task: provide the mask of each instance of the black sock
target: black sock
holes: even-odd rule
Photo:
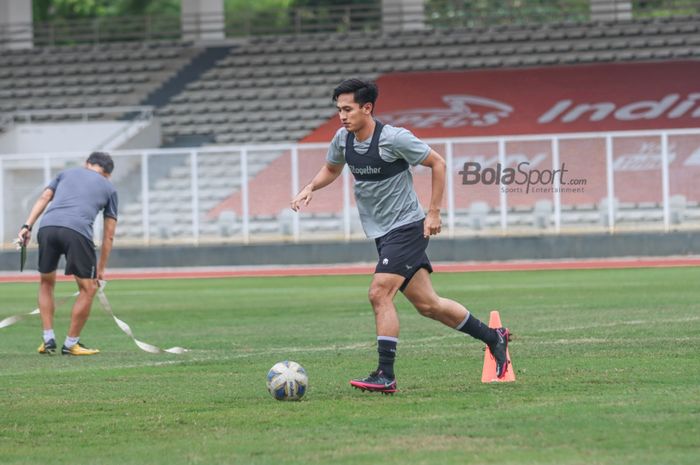
[[[377,339],[379,359],[378,369],[382,371],[388,378],[394,378],[394,362],[396,354],[397,340],[393,339]]]
[[[498,338],[496,331],[483,323],[470,313],[466,320],[459,326],[456,329],[488,344],[497,342]]]

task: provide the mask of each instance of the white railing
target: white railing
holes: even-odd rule
[[[443,207],[444,236],[548,234],[634,230],[657,230],[700,229],[700,129],[676,129],[672,130],[436,139],[425,140],[445,157],[449,168]],[[121,151],[113,152],[116,167],[113,180],[120,194],[119,242],[141,244],[176,243],[335,240],[348,240],[363,237],[351,192],[352,180],[347,168],[339,181],[316,193],[312,204],[299,215],[289,211],[289,200],[324,164],[327,143],[315,144],[281,144]],[[82,164],[87,153],[0,155],[0,193],[4,193],[0,218],[0,243],[8,243],[25,217],[33,196],[62,169]],[[428,204],[430,193],[430,170],[420,166],[413,169],[414,183],[423,207]]]

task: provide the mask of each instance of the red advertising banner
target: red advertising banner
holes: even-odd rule
[[[375,112],[377,118],[386,123],[407,128],[422,138],[456,137],[613,131],[699,127],[700,123],[700,61],[678,61],[672,62],[618,63],[553,67],[438,72],[396,73],[384,75],[377,79],[380,95]],[[340,126],[338,119],[334,116],[301,142],[328,142]]]

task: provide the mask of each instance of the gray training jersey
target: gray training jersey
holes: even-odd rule
[[[41,227],[48,226],[54,226],[65,227],[77,231],[91,241],[93,240],[93,223],[98,213],[104,209],[103,216],[117,219],[118,198],[116,190],[110,181],[100,174],[84,167],[67,169],[61,173],[46,187],[54,191],[54,196],[41,221]]]
[[[423,219],[425,215],[416,195],[410,170],[406,170],[394,176],[380,181],[355,181],[354,186],[355,198],[363,228],[368,238],[378,238],[398,227]],[[411,165],[418,165],[426,159],[430,151],[430,147],[404,128],[384,125],[379,138],[379,154],[382,160],[390,163],[403,158]],[[341,127],[336,133],[327,152],[326,161],[331,164],[345,164],[345,147],[348,131]],[[355,138],[353,146],[356,152],[365,154],[370,147],[371,137],[359,143]]]

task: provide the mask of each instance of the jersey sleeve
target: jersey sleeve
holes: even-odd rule
[[[112,218],[116,220],[118,217],[118,195],[115,189],[109,197],[106,205],[103,211],[103,216]]]
[[[407,161],[411,165],[415,166],[423,162],[428,156],[430,152],[430,147],[408,130],[404,128],[398,128],[394,136],[393,143],[392,142],[393,151],[399,156]]]
[[[334,137],[329,146],[328,151],[326,156],[326,160],[329,164],[338,165],[345,163],[345,159],[344,150],[345,140],[347,133],[344,128],[340,128],[336,133]]]
[[[62,177],[63,173],[62,172],[57,175],[57,177],[52,180],[46,187],[46,188],[51,190],[55,193],[59,183]]]

